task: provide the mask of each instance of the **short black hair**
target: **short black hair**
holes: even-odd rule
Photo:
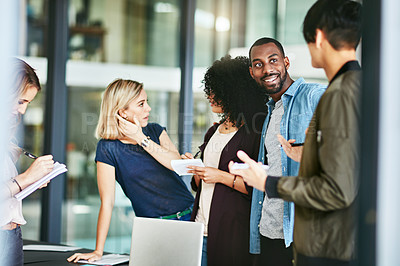
[[[361,4],[355,1],[347,0],[318,0],[309,10],[303,22],[303,34],[304,38],[307,43],[315,43],[316,31],[318,28],[324,32],[330,44],[335,50],[339,50],[342,48],[352,48],[356,49],[361,37],[361,27],[362,23],[361,8]]]
[[[285,57],[285,54],[284,49],[281,43],[275,39],[267,37],[263,37],[255,41],[251,47],[250,46],[249,53],[249,58],[251,62],[251,54],[252,48],[256,46],[260,46],[269,43],[274,43],[278,48],[281,52],[283,57]]]
[[[215,61],[212,66],[208,68],[203,79],[204,91],[208,99],[211,99],[223,109],[222,121],[228,120],[238,126],[245,125],[254,131],[259,130],[260,132],[267,112],[266,105],[266,96],[258,87],[257,83],[254,81],[249,72],[249,59],[243,56],[239,56],[233,59],[228,55]]]

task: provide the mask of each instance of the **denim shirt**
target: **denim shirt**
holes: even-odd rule
[[[296,139],[296,143],[303,143],[305,139],[305,132],[313,115],[313,113],[322,95],[327,87],[320,84],[314,83],[305,83],[304,78],[298,78],[287,90],[281,97],[284,109],[285,110],[280,123],[280,134],[286,139]],[[255,254],[260,254],[260,240],[259,225],[261,217],[264,196],[263,192],[253,188],[250,223],[250,253]],[[291,202],[284,202],[283,225],[284,240],[287,248],[292,243],[293,239],[294,213],[294,204]],[[287,156],[281,146],[282,176],[296,176],[299,169],[299,163],[294,161]],[[267,103],[268,109],[268,114],[264,122],[260,144],[259,151],[258,161],[264,164],[266,156],[265,151],[265,138],[270,116],[274,107],[274,103],[272,99]]]

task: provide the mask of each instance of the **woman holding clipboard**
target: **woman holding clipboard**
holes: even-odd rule
[[[33,68],[23,61],[19,59],[13,59],[12,79],[11,97],[12,111],[9,117],[11,129],[11,137],[9,143],[9,152],[2,159],[0,169],[1,178],[4,183],[1,187],[0,195],[1,209],[2,213],[0,216],[0,265],[17,266],[23,265],[23,245],[20,225],[27,224],[22,214],[22,202],[16,199],[14,195],[20,192],[28,186],[40,179],[52,171],[54,163],[52,155],[37,157],[25,172],[18,174],[15,164],[23,150],[16,145],[12,140],[21,116],[25,113],[28,105],[35,97],[41,88],[38,78]]]

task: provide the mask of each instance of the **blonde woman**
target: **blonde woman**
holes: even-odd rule
[[[191,211],[194,199],[182,179],[172,171],[170,163],[172,159],[180,159],[179,153],[168,136],[164,128],[157,124],[148,122],[151,109],[147,100],[147,95],[141,83],[130,80],[117,79],[108,86],[104,94],[101,106],[100,117],[96,132],[97,137],[101,138],[97,146],[96,156],[98,185],[101,203],[97,227],[96,249],[91,253],[82,254],[77,253],[67,259],[71,262],[85,259],[91,262],[98,260],[102,257],[106,238],[108,232],[114,203],[115,181],[120,184],[125,194],[130,200],[136,216],[182,220],[190,220]]]

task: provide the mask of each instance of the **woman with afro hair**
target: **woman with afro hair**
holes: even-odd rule
[[[246,185],[241,177],[230,174],[228,168],[229,161],[240,162],[236,155],[238,150],[246,151],[253,159],[257,159],[261,130],[266,114],[265,96],[249,74],[249,61],[247,57],[237,57],[233,59],[228,55],[214,62],[212,66],[208,69],[203,80],[205,93],[213,111],[221,116],[220,122],[213,125],[207,132],[204,138],[204,142],[200,147],[201,157],[206,167],[190,167],[193,175],[192,182],[192,188],[197,191],[192,216],[193,221],[202,222],[205,226],[202,261],[202,265],[230,265],[251,265],[252,258],[249,252],[249,228],[251,197],[252,188]],[[182,158],[193,158],[192,154],[186,153]]]

